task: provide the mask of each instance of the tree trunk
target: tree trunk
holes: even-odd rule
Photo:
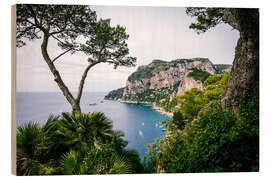
[[[231,73],[226,89],[221,99],[221,104],[224,109],[234,112],[237,112],[239,105],[239,103],[243,102],[251,97],[255,97],[259,98],[259,14],[258,9],[226,9],[223,17],[224,21],[228,23],[240,32],[240,37],[238,41],[237,45],[235,49],[235,56]]]
[[[55,81],[62,92],[63,94],[71,105],[72,107],[72,112],[77,112],[75,111],[81,112],[81,111],[80,107],[79,102],[78,103],[70,92],[66,85],[64,83],[59,73],[51,60],[51,59],[48,54],[47,50],[48,42],[49,37],[48,34],[44,33],[43,41],[41,47],[43,57],[54,77],[54,81]]]
[[[77,103],[79,103],[81,98],[84,85],[85,81],[86,78],[89,70],[94,66],[99,63],[98,61],[96,62],[91,63],[93,64],[88,65],[84,72],[82,76],[82,78],[80,82],[80,84],[78,90],[78,94],[76,99]]]

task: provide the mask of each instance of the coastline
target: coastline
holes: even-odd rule
[[[152,103],[141,101],[143,102],[139,101],[141,102],[137,101],[133,101],[123,100],[118,99],[120,100],[116,100],[122,103],[126,103],[139,104],[143,104],[152,105]]]
[[[165,111],[164,109],[153,104],[152,103],[152,108],[156,111],[163,115],[167,116],[171,118],[173,117],[173,113]]]
[[[167,116],[171,118],[173,117],[173,113],[165,111],[164,109],[155,105],[154,103],[146,102],[131,101],[118,99],[117,101],[118,101],[122,103],[130,103],[139,104],[137,103],[151,105],[152,107],[152,109],[161,114]]]

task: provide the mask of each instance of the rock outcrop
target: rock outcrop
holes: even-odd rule
[[[195,87],[203,91],[203,83],[206,78],[210,75],[228,71],[231,66],[229,65],[214,65],[209,59],[205,58],[194,58],[192,59],[179,59],[168,62],[160,60],[154,60],[148,65],[141,66],[133,73],[129,76],[126,83],[126,87],[111,91],[108,95],[105,96],[105,99],[109,99],[118,100],[121,102],[146,103],[150,103],[154,105],[157,109],[161,107],[161,109],[166,108],[172,99],[177,95],[181,95],[185,91]],[[170,109],[165,109],[164,111],[170,112]]]
[[[129,98],[139,93],[142,93],[149,89],[151,90],[165,88],[174,86],[181,81],[183,81],[185,76],[192,68],[196,68],[202,71],[207,72],[211,74],[216,74],[216,70],[214,65],[209,59],[205,58],[196,58],[192,59],[179,59],[168,62],[160,60],[153,60],[153,62],[146,66],[140,66],[137,71],[132,74],[128,79],[126,83],[126,86],[123,93],[123,98],[128,96]]]
[[[113,90],[108,93],[105,97],[105,99],[118,100],[118,99],[122,98],[123,93],[124,89],[125,88],[118,88],[120,89]]]
[[[201,89],[199,90],[204,90],[203,83],[202,81],[198,80],[194,79],[196,78],[190,77],[189,78],[188,73],[192,72],[190,70],[185,76],[184,80],[181,83],[178,88],[178,90],[176,94],[176,95],[180,95],[184,94],[185,91],[195,87],[196,88]]]
[[[175,95],[193,87],[198,87],[196,88],[202,89],[202,81],[211,74],[216,74],[220,72],[225,72],[232,66],[228,65],[214,65],[209,59],[205,58],[194,58],[192,59],[178,59],[168,62],[160,60],[153,60],[149,65],[139,66],[136,72],[132,73],[128,78],[126,83],[126,87],[111,91],[105,98],[108,99],[113,99],[130,100],[135,101],[139,99],[144,99],[149,96],[148,100],[155,98],[155,96],[163,96],[174,97]]]

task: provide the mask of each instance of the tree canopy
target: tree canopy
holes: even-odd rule
[[[49,68],[54,76],[55,81],[72,107],[72,111],[80,111],[80,102],[85,80],[90,69],[94,66],[100,63],[106,63],[113,64],[115,69],[119,66],[135,66],[136,58],[128,56],[129,52],[126,40],[130,37],[126,32],[125,28],[119,25],[112,27],[109,19],[98,19],[95,11],[91,10],[89,6],[81,5],[46,5],[20,4],[17,7],[17,21],[16,43],[17,47],[21,47],[27,44],[25,40],[32,41],[36,39],[42,39],[42,46],[41,44],[42,55]],[[73,97],[68,88],[63,81],[54,64],[54,62],[67,53],[73,54],[77,52],[82,52],[88,56],[88,65],[85,69],[79,84],[77,97]],[[48,52],[48,44],[50,39],[54,39],[59,47],[63,52],[52,58]]]
[[[225,21],[222,20],[222,19],[224,12],[225,9],[223,8],[202,8],[194,7],[193,7],[186,8],[186,14],[192,17],[196,17],[197,22],[191,24],[189,27],[197,31],[197,33],[201,33],[206,31],[209,29],[214,27],[218,24]]]
[[[24,4],[20,4],[16,6],[17,17],[16,21],[17,25],[17,32],[16,36],[17,44],[17,48],[27,44],[23,40],[23,38],[27,38],[29,40],[39,39],[42,38],[40,32],[42,32],[47,35],[59,41],[58,45],[63,48],[66,49],[72,48],[73,51],[77,50],[79,44],[76,40],[79,35],[83,35],[85,37],[89,36],[92,31],[92,25],[97,21],[97,17],[95,11],[92,11],[88,6],[66,5],[42,5]]]

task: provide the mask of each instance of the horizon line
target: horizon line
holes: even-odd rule
[[[60,91],[16,91],[16,93],[63,93]],[[86,92],[82,92],[85,93],[106,93],[110,91],[84,91]],[[77,91],[69,91],[72,93],[77,93]]]

